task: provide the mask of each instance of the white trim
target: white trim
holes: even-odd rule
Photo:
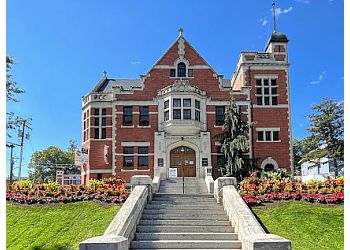
[[[137,128],[151,128],[151,125],[145,126],[141,126],[137,125]]]
[[[255,74],[254,77],[254,79],[259,79],[263,78],[267,79],[265,78],[274,79],[278,79],[278,75],[274,74]]]
[[[214,114],[215,116],[216,112],[214,111],[207,111],[206,114]]]
[[[119,126],[122,128],[134,128],[135,126],[134,125],[126,126],[124,125]]]
[[[256,128],[256,131],[280,131],[280,128]]]
[[[150,146],[150,142],[134,142],[130,141],[132,142],[121,142],[121,146],[125,147],[128,146]]]
[[[113,175],[116,174],[116,166],[115,162],[116,158],[115,154],[116,150],[116,124],[115,105],[112,105],[112,173]]]
[[[92,173],[109,173],[113,174],[113,171],[110,169],[96,169],[90,170],[91,169],[81,172],[81,175],[84,175]]]
[[[91,141],[89,140],[94,141],[110,141],[114,138],[97,139],[93,138],[90,138],[86,141],[85,142]]]
[[[149,169],[129,169],[131,170],[125,169],[121,169],[121,172],[148,172],[151,170]]]
[[[131,154],[117,153],[116,152],[116,156],[154,156],[154,153],[142,154],[135,153]],[[130,147],[132,147],[131,145]]]
[[[223,124],[222,126],[214,125],[214,128],[224,128]]]
[[[230,101],[225,101],[211,100],[207,100],[206,105],[209,106],[228,106],[230,103]],[[235,101],[235,103],[239,106],[244,106],[249,105],[249,100],[245,101]]]
[[[139,114],[141,113],[137,111],[133,111],[132,114]]]
[[[223,144],[221,142],[215,141],[215,146],[221,146]]]
[[[270,108],[268,109],[275,108],[288,108],[288,104],[284,104],[272,105],[261,105],[253,104],[253,108]]]
[[[173,69],[177,68],[173,65],[157,65],[152,68],[156,69]],[[207,65],[191,65],[193,66],[188,66],[188,69],[212,69]]]
[[[256,140],[256,142],[261,143],[277,143],[281,142],[281,140],[275,141],[262,141]]]
[[[272,164],[273,165],[275,170],[279,168],[278,164],[272,157],[268,157],[263,161],[262,162],[260,168],[264,170],[264,166],[268,164]]]
[[[158,111],[153,111],[148,113],[150,114],[148,115],[154,114],[158,114]]]

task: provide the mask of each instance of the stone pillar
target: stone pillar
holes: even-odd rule
[[[146,175],[135,175],[131,177],[131,187],[132,191],[133,189],[136,185],[143,185],[147,186],[148,190],[148,202],[152,201],[152,180],[150,176]]]
[[[237,181],[235,177],[218,177],[214,182],[214,196],[217,200],[217,203],[222,203],[223,191],[223,187],[228,185],[232,185],[236,187],[237,189]]]

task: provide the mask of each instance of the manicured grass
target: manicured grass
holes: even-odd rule
[[[334,250],[339,249],[344,249],[344,207],[339,205],[337,206],[333,206],[317,205],[309,203],[292,201],[283,202],[274,204],[265,208],[253,208],[253,210],[266,227],[270,233],[279,235],[292,241],[292,250],[325,250],[330,249]]]
[[[34,249],[38,250],[59,249],[78,249],[79,242],[94,236],[102,235],[118,211],[120,207],[119,205],[104,205],[90,201],[88,202],[81,202],[58,205],[44,206],[26,206],[24,207],[11,204],[7,204],[6,219],[7,234],[6,238],[7,249]]]

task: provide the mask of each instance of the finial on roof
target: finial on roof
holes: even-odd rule
[[[179,29],[180,35],[181,36],[183,36],[184,29],[182,28]]]
[[[107,78],[107,71],[105,69],[103,72],[103,77],[106,78]]]
[[[276,16],[275,3],[272,4],[273,10],[274,24],[274,31],[273,31],[275,34],[276,30]]]

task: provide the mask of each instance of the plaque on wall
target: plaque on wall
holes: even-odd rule
[[[162,158],[158,158],[158,167],[163,167],[164,165],[164,159]]]
[[[202,166],[204,167],[208,166],[208,158],[202,158]]]

